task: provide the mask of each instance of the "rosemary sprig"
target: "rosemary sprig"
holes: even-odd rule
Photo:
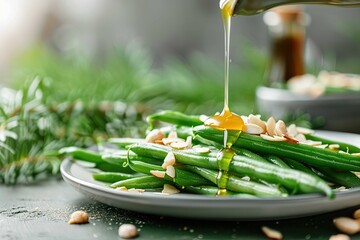
[[[141,120],[142,114],[132,105],[127,105],[121,102],[102,102],[85,105],[79,101],[74,103],[48,104],[50,98],[45,94],[46,86],[40,78],[35,78],[29,87],[17,91],[5,88],[1,88],[0,108],[0,183],[13,184],[18,181],[25,182],[31,181],[40,175],[57,174],[61,160],[52,154],[61,148],[69,145],[87,147],[94,144],[97,139],[119,136],[139,136],[145,126]]]

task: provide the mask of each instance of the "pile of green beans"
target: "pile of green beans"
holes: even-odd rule
[[[121,138],[108,139],[112,147],[102,146],[99,151],[94,151],[71,147],[62,149],[58,152],[74,159],[93,163],[99,171],[93,174],[94,179],[106,183],[109,187],[127,189],[133,188],[140,189],[159,190],[166,184],[172,185],[183,192],[207,195],[228,195],[232,197],[247,198],[272,197],[282,198],[297,194],[318,193],[325,195],[329,198],[335,198],[334,189],[341,187],[351,188],[360,186],[360,178],[354,173],[360,171],[360,157],[355,155],[341,153],[307,145],[288,142],[274,142],[262,139],[260,136],[228,131],[228,136],[236,138],[229,152],[223,151],[224,131],[204,126],[200,116],[188,116],[181,113],[169,111],[164,111],[148,117],[150,127],[164,123],[170,125],[159,129],[166,135],[171,131],[176,131],[178,136],[185,139],[190,135],[193,140],[193,146],[210,149],[204,152],[196,151],[194,147],[189,149],[176,150],[168,146],[146,142],[145,139]],[[358,147],[325,139],[321,139],[312,135],[307,135],[308,139],[319,140],[328,144],[339,144],[341,149],[345,149],[350,153],[356,153],[360,152]],[[176,161],[174,165],[174,176],[162,168],[163,161],[170,151],[174,154]],[[163,175],[153,174],[153,170]]]

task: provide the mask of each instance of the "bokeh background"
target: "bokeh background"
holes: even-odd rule
[[[10,1],[0,0],[0,83],[17,88],[22,86],[36,75],[50,79],[61,101],[69,97],[100,100],[149,101],[157,96],[170,96],[152,104],[160,104],[157,108],[176,108],[183,111],[209,114],[221,110],[222,99],[223,63],[223,30],[217,1],[211,0],[136,0],[79,0],[75,1],[15,0]],[[312,5],[304,8],[311,18],[311,22],[307,28],[307,63],[313,71],[324,69],[355,73],[360,73],[360,8],[342,8]],[[231,50],[231,86],[230,101],[236,111],[243,113],[256,112],[254,101],[254,88],[266,81],[265,72],[268,60],[269,42],[268,31],[261,14],[254,16],[239,16],[233,19]],[[162,91],[157,87],[155,92],[149,85],[162,85]],[[76,92],[80,88],[89,90]]]

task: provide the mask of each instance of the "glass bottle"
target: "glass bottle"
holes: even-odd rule
[[[304,58],[305,50],[305,27],[309,19],[300,6],[292,5],[290,6],[284,6],[275,8],[268,12],[264,16],[264,21],[268,27],[271,40],[270,55],[270,62],[266,76],[269,86],[274,87],[282,87],[282,85],[292,77],[305,74]]]
[[[315,4],[332,5],[349,7],[354,6],[360,6],[360,0],[235,0],[234,6],[233,15],[252,15],[257,14],[274,7],[289,4]]]

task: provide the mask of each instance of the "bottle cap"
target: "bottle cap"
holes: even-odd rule
[[[297,21],[302,22],[304,17],[304,14],[303,7],[302,7],[298,5],[286,5],[288,6],[284,6],[273,8],[271,11],[275,13],[280,17],[282,21],[287,21],[292,22]]]
[[[281,23],[282,22],[296,22],[305,26],[309,24],[310,22],[310,17],[304,12],[304,8],[302,6],[298,5],[288,5],[284,6],[276,7],[265,13],[263,18],[265,23],[270,26],[275,26]]]

